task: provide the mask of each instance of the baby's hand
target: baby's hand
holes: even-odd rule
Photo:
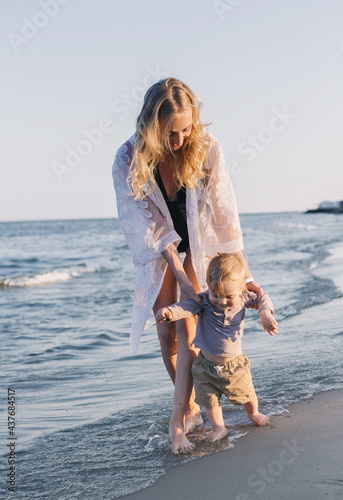
[[[166,320],[168,321],[172,319],[172,313],[169,309],[164,307],[164,308],[159,309],[156,314],[156,321],[161,322],[162,322]]]
[[[262,325],[265,331],[268,331],[269,334],[273,336],[277,333],[277,328],[278,324],[274,317],[273,317],[271,312],[269,309],[265,309],[260,312],[260,317]]]

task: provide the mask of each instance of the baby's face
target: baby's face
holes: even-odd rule
[[[237,282],[233,282],[227,281],[229,282],[224,283],[223,290],[223,294],[218,294],[214,292],[209,288],[209,302],[216,307],[221,310],[230,309],[238,305],[239,299],[242,292],[242,288]]]

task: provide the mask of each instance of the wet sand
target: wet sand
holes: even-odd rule
[[[319,393],[309,400],[293,404],[289,408],[289,415],[271,417],[271,424],[265,427],[258,427],[252,424],[245,427],[250,433],[237,441],[233,449],[212,454],[171,469],[154,484],[146,489],[124,497],[125,499],[140,500],[222,499],[237,500],[285,500],[291,498],[297,500],[343,499],[343,469],[342,465],[343,451],[343,389]]]

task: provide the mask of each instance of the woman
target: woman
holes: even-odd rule
[[[152,309],[155,315],[159,309],[177,301],[177,285],[179,285],[182,300],[191,297],[197,298],[197,293],[206,290],[206,272],[208,260],[218,252],[236,253],[246,263],[242,254],[243,242],[235,197],[220,143],[205,127],[200,120],[200,100],[187,85],[174,78],[168,78],[155,83],[146,93],[142,109],[137,119],[137,129],[134,135],[118,149],[113,167],[113,177],[116,194],[119,220],[131,251],[136,271],[134,302],[130,341],[133,351],[137,351],[141,334],[148,321]],[[192,345],[196,324],[194,318],[189,318],[173,323],[162,322],[156,325],[164,364],[175,386],[173,412],[168,428],[174,454],[190,451],[194,447],[185,435],[193,426],[201,422],[199,408],[194,399],[191,365],[196,356],[196,350]],[[261,296],[263,291],[253,280],[246,264],[245,276],[248,289],[255,291]]]

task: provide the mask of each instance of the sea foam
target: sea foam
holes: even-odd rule
[[[38,273],[34,275],[27,275],[16,277],[10,277],[0,281],[0,286],[17,287],[37,286],[66,281],[76,277],[79,277],[87,273],[93,273],[101,271],[101,266],[97,263],[88,263],[75,266],[57,268],[53,270],[42,273]]]

